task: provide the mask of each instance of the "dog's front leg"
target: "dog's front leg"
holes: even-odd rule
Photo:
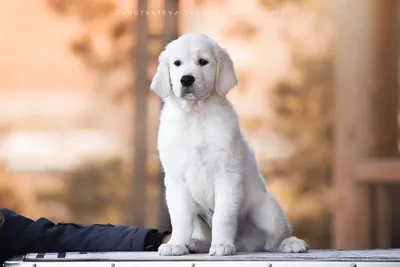
[[[174,180],[167,176],[165,177],[166,193],[166,200],[171,218],[172,234],[170,239],[167,244],[162,244],[158,250],[160,255],[165,256],[175,256],[189,254],[188,245],[189,245],[194,228],[193,222],[196,215],[195,203],[191,196],[189,191],[182,181],[178,180]]]
[[[243,197],[243,187],[241,178],[235,174],[231,175],[223,173],[225,174],[220,176],[215,181],[214,187],[215,193],[215,207],[212,222],[212,243],[208,254],[219,256],[236,254],[236,248],[234,244],[237,231],[239,212]]]

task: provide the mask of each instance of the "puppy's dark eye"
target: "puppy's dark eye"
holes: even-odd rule
[[[204,66],[208,64],[209,62],[207,60],[203,59],[199,59],[198,63],[200,64],[198,65]]]
[[[175,66],[179,67],[181,65],[181,61],[180,60],[176,60],[174,63]]]

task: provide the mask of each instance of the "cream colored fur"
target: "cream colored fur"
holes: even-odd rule
[[[166,102],[161,114],[158,138],[158,149],[165,175],[166,199],[171,218],[173,230],[169,243],[159,246],[159,255],[183,255],[192,252],[207,252],[211,255],[231,255],[237,252],[273,251],[288,252],[304,252],[308,250],[306,242],[291,235],[291,229],[279,204],[272,194],[268,192],[263,177],[259,171],[254,153],[242,134],[237,115],[231,103],[227,100],[226,94],[238,83],[233,64],[226,50],[220,47],[217,42],[205,35],[198,33],[189,33],[170,43],[160,55],[158,68],[150,87],[155,92]],[[181,83],[182,75],[192,75],[195,79],[194,83],[186,89],[191,92],[182,96],[184,88]],[[209,64],[201,65],[199,59],[206,60]]]

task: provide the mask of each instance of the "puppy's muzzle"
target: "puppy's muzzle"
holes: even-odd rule
[[[192,86],[194,84],[195,80],[194,76],[190,75],[183,75],[180,80],[182,86],[181,97],[186,97],[190,95],[194,95],[194,90]]]
[[[193,89],[192,87],[183,87],[181,93],[181,97],[186,97],[186,96],[194,94]]]

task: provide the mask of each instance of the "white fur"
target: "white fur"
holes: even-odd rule
[[[225,96],[237,84],[237,80],[232,62],[227,52],[208,36],[197,33],[191,33],[182,36],[169,44],[159,57],[159,65],[150,88],[162,97],[165,103],[161,116],[158,138],[158,149],[165,175],[166,199],[170,214],[173,231],[168,243],[160,246],[159,255],[182,255],[190,252],[207,252],[211,255],[232,255],[237,251],[246,252],[264,251],[303,252],[308,250],[307,244],[302,240],[292,236],[290,227],[280,206],[272,194],[267,191],[264,179],[258,169],[254,153],[241,133],[236,112]],[[192,75],[196,78],[189,95],[181,96],[182,88],[180,80],[183,75]],[[204,66],[198,64],[200,57],[210,62]],[[182,64],[178,67],[173,64],[178,59]]]

